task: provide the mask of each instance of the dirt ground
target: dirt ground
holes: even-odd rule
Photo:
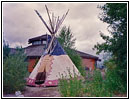
[[[32,87],[26,86],[25,91],[21,93],[23,94],[21,95],[24,95],[24,97],[61,97],[61,96],[58,90],[58,87]],[[14,94],[4,94],[3,97],[18,97]]]
[[[23,92],[24,97],[60,97],[60,94],[58,90],[58,87],[30,87],[26,86],[26,89],[24,93]]]

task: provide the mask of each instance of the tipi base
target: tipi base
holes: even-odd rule
[[[35,84],[35,79],[32,79],[28,78],[27,81],[26,85],[27,84],[29,86],[42,87],[55,86],[59,85],[58,84],[58,80],[46,80],[43,84],[37,85],[39,84]]]

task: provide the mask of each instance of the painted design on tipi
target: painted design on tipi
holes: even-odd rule
[[[71,76],[74,77],[74,75],[80,76],[80,74],[78,70],[69,57],[61,46],[57,39],[56,40],[55,35],[58,30],[60,26],[63,22],[65,18],[68,13],[69,9],[67,12],[67,13],[62,16],[60,20],[59,15],[56,20],[56,18],[52,12],[52,20],[50,17],[49,11],[46,5],[45,5],[47,12],[49,20],[50,27],[49,27],[41,16],[38,12],[39,11],[35,10],[36,14],[40,17],[41,20],[44,24],[48,30],[51,34],[51,38],[49,35],[47,39],[48,40],[47,43],[48,44],[47,47],[43,53],[43,55],[42,55],[34,69],[27,80],[27,85],[34,86],[57,86],[58,84],[58,79],[62,78],[61,77],[61,75],[65,77],[66,77],[66,79],[70,78],[70,74],[71,72]]]

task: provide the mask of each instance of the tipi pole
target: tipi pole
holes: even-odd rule
[[[34,10],[36,13],[40,18],[46,27],[49,31],[51,33],[52,33],[50,29],[44,20],[38,12],[37,10]]]
[[[49,11],[46,5],[45,5],[48,16],[50,25],[51,27],[53,35],[54,34],[54,30],[51,19],[49,13]]]

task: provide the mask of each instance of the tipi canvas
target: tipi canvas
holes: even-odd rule
[[[55,37],[55,35],[58,29],[62,23],[66,16],[68,12],[67,12],[60,20],[58,16],[57,19],[54,19],[54,17],[50,18],[49,11],[47,7],[48,6],[45,6],[47,11],[50,23],[50,29],[49,27],[41,16],[38,12],[37,10],[36,12],[37,14],[45,25],[51,34],[51,36],[48,36],[47,41],[48,39],[47,44],[48,44],[46,49],[41,57],[38,62],[34,69],[27,80],[27,85],[34,86],[57,86],[58,84],[58,80],[63,77],[67,79],[69,79],[71,74],[71,77],[74,77],[74,75],[79,76],[80,76],[80,74],[78,70],[69,57],[61,46],[58,41]]]

